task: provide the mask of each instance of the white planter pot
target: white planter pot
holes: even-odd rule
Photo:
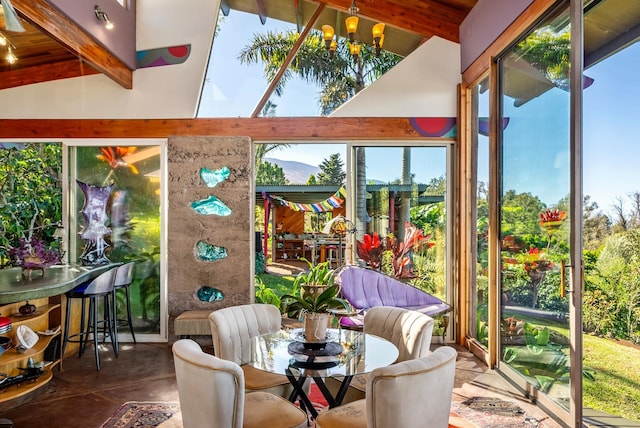
[[[329,318],[329,313],[306,313],[304,318],[305,326],[305,337],[308,342],[325,342],[327,335],[327,330]]]

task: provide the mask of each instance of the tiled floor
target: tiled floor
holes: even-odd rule
[[[16,428],[31,427],[42,427],[97,428],[126,401],[178,401],[171,350],[168,344],[139,343],[135,345],[126,343],[121,345],[121,354],[115,359],[109,347],[101,349],[101,371],[96,371],[92,353],[85,354],[82,358],[70,357],[64,360],[62,370],[54,373],[54,378],[35,399],[16,408],[0,411],[0,418],[10,418]],[[517,397],[519,406],[545,422],[545,427],[559,426],[538,409],[520,398],[500,376],[490,371],[466,349],[459,348],[453,400],[462,401],[479,391],[491,395],[504,396],[510,398]]]
[[[171,352],[169,344],[135,344],[122,343],[119,357],[115,359],[110,347],[101,347],[101,371],[96,371],[92,350],[80,358],[73,356],[64,360],[61,372],[54,370],[54,378],[36,399],[13,409],[0,412],[0,417],[11,419],[15,428],[37,427],[68,428],[89,428],[98,427],[118,409],[125,401],[178,401],[178,397]]]

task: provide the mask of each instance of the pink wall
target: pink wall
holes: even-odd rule
[[[48,2],[89,33],[93,35],[102,45],[134,71],[136,67],[136,0],[126,0],[127,8],[123,8],[116,0],[98,0],[94,1],[80,0],[48,0]],[[112,30],[105,29],[103,21],[96,19],[94,11],[96,4],[106,13],[115,26]]]
[[[476,5],[468,15],[460,27],[461,63],[461,72],[464,72],[471,63],[507,28],[534,0],[479,0]]]

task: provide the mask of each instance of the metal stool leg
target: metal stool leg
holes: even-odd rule
[[[100,370],[99,350],[98,345],[98,326],[97,322],[98,310],[96,299],[96,297],[91,297],[90,302],[90,314],[92,329],[95,358],[97,370]]]

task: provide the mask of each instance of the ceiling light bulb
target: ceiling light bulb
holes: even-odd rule
[[[9,47],[8,50],[7,54],[5,57],[6,61],[10,64],[14,64],[17,60],[18,59],[13,53],[11,47]]]
[[[0,34],[0,46],[6,46],[7,44],[7,39],[3,36],[5,35]]]

